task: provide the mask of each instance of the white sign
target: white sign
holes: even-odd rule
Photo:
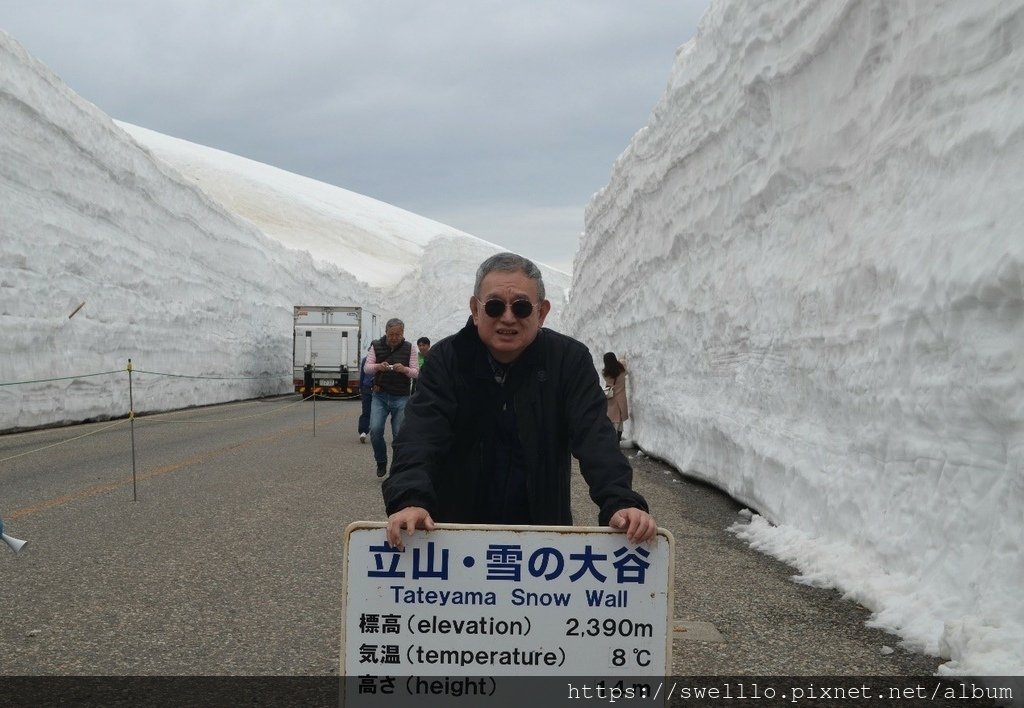
[[[353,694],[357,683],[369,690],[408,683],[397,677],[464,676],[664,676],[671,665],[671,617],[674,570],[674,539],[662,528],[651,542],[634,546],[622,533],[598,527],[510,527],[439,524],[434,532],[418,531],[407,539],[404,553],[386,544],[384,523],[356,522],[347,527],[345,539],[344,622],[341,669],[347,678],[346,693]]]

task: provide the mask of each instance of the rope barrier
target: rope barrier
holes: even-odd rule
[[[125,370],[112,371],[95,373],[53,378],[11,382],[0,382],[0,386],[8,386],[56,381],[100,376],[123,373],[121,372]]]
[[[210,376],[189,375],[150,371],[138,369],[134,369],[135,373],[141,373],[168,377],[196,379],[211,380],[253,380],[281,378],[279,379],[291,378],[291,375],[279,375],[275,376],[267,374],[251,377]]]
[[[0,458],[1,463],[56,447],[108,430],[124,423],[129,418],[125,418],[99,429],[61,441],[46,445],[42,447],[24,452],[4,458]]]
[[[257,418],[267,416],[286,411],[290,408],[308,401],[313,396],[308,396],[282,407],[273,409],[247,416],[206,420],[165,420],[164,417],[174,413],[159,414],[139,416],[135,411],[130,411],[127,417],[102,428],[74,437],[15,455],[0,459],[0,463],[36,453],[99,433],[122,424],[127,421],[132,420],[142,423],[148,422],[170,424],[180,423],[189,424],[230,422]]]
[[[261,374],[260,376],[242,377],[218,376],[202,376],[178,374],[163,372],[157,372],[138,369],[134,369],[135,372],[168,377],[213,380],[260,380],[289,379],[293,375],[287,374],[274,375],[270,374]],[[0,382],[0,386],[9,386],[40,383],[109,375],[121,373],[129,369],[120,369],[120,370],[41,379],[9,382]]]
[[[222,418],[203,420],[194,419],[180,420],[164,420],[166,416],[173,415],[173,413],[157,414],[136,418],[137,421],[142,422],[164,423],[171,424],[190,424],[209,423],[230,422],[257,418],[269,415],[283,411],[309,400],[309,396],[282,407],[246,416],[241,416],[229,418]]]
[[[173,412],[138,417],[132,403],[126,417],[90,432],[0,459],[0,464],[22,457],[34,454],[100,433],[128,422],[177,423],[189,424],[230,422],[258,418],[286,411],[292,407],[317,397],[315,393],[282,407],[277,407],[251,415],[203,420],[194,419],[178,420],[167,419]],[[118,374],[125,372],[129,373],[129,385],[132,372],[166,377],[211,380],[258,380],[291,379],[291,374],[274,376],[269,374],[251,377],[209,376],[199,376],[134,369],[129,358],[127,368],[119,370],[52,378],[10,382],[0,382],[0,386],[9,386],[49,382]],[[338,397],[342,400],[350,400],[360,397],[357,395]],[[314,411],[314,436],[315,434],[315,409]]]

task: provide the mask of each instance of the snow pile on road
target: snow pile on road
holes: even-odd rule
[[[566,327],[599,353],[611,349],[629,359],[633,437],[646,451],[721,487],[761,513],[740,535],[798,567],[805,582],[837,587],[874,611],[873,623],[899,633],[907,645],[949,658],[943,672],[983,674],[1024,674],[1024,512],[1024,237],[1024,2],[861,3],[853,1],[780,0],[764,3],[714,1],[695,40],[680,49],[666,93],[614,166],[609,184],[591,200],[575,265]]]
[[[124,415],[129,409],[126,375],[80,376],[125,369],[129,357],[138,369],[187,375],[233,377],[218,380],[157,377],[137,378],[136,409],[154,411],[291,390],[292,306],[298,304],[360,305],[407,321],[406,336],[440,338],[465,324],[476,265],[502,248],[427,219],[353,193],[231,155],[115,122],[80,97],[0,30],[0,193],[2,197],[0,280],[0,430]],[[550,292],[559,313],[569,276],[544,268]],[[12,385],[61,377],[65,380]]]

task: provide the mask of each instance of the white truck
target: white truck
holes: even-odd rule
[[[359,365],[372,340],[382,336],[383,322],[379,316],[361,307],[347,306],[294,306],[293,379],[295,391],[303,396],[344,397],[358,395],[360,378]]]

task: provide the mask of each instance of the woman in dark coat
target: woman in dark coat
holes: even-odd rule
[[[604,356],[604,367],[602,374],[606,385],[607,409],[608,417],[614,425],[620,441],[622,437],[623,423],[629,418],[626,391],[626,380],[627,372],[625,367],[617,358],[613,352],[607,352]]]

